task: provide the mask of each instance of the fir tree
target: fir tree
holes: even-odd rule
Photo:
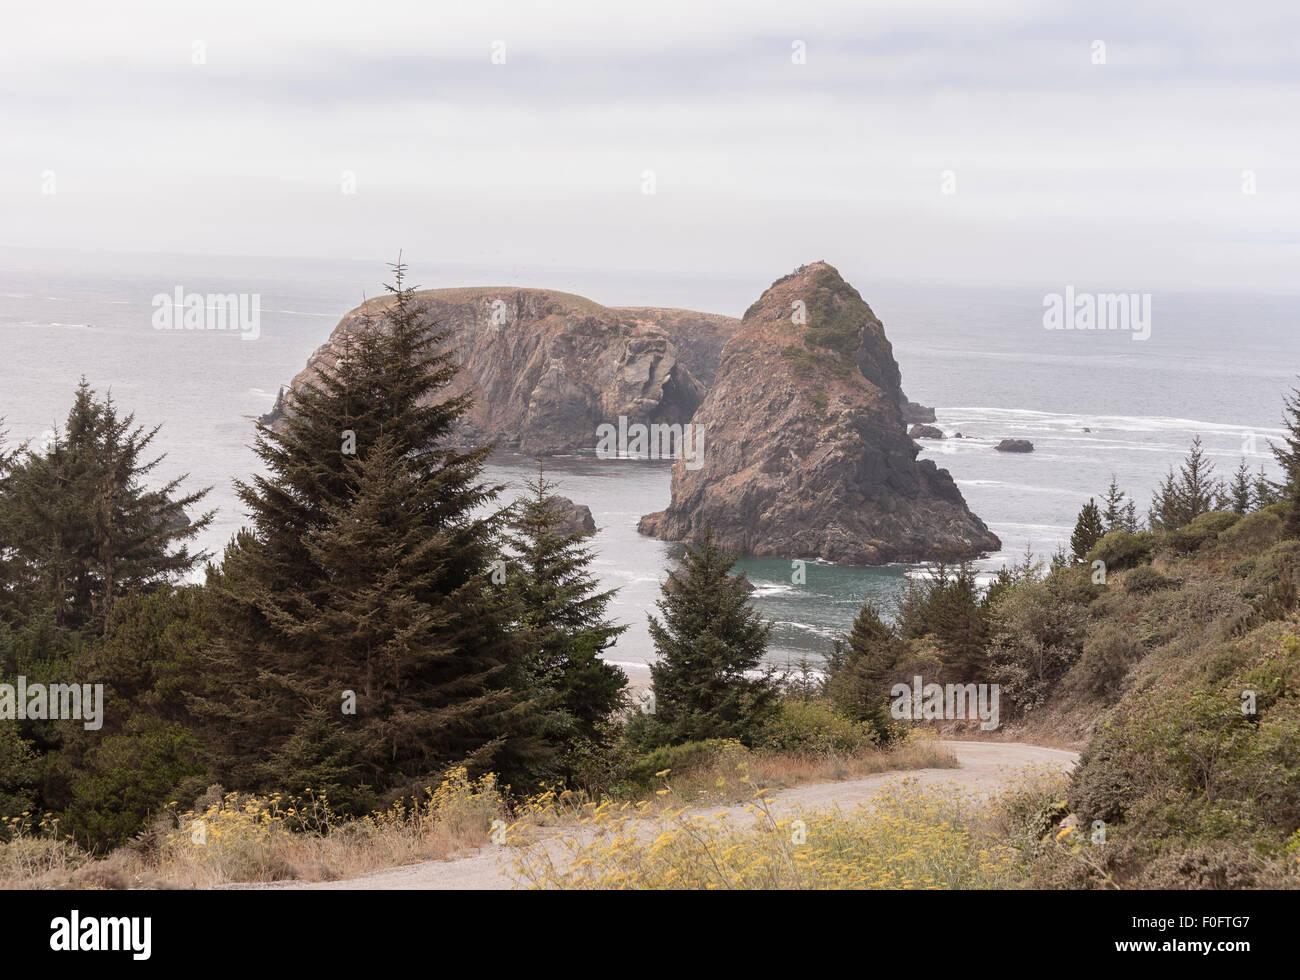
[[[1189,453],[1176,475],[1171,471],[1154,496],[1149,514],[1152,528],[1159,530],[1174,530],[1187,524],[1201,515],[1227,506],[1227,494],[1223,482],[1214,478],[1214,464],[1205,458],[1199,435],[1194,437]]]
[[[1118,485],[1113,473],[1110,483],[1103,496],[1102,521],[1105,533],[1121,530],[1133,533],[1137,532],[1136,504]]]
[[[1254,509],[1258,510],[1278,503],[1281,499],[1276,486],[1268,477],[1262,466],[1255,476],[1252,487]]]
[[[940,560],[931,575],[910,580],[898,600],[898,631],[902,638],[911,640],[933,635],[942,651],[941,660],[955,677],[964,679],[975,675],[983,662],[987,623],[987,604],[982,600],[973,566],[963,561],[954,566]]]
[[[889,720],[887,705],[891,686],[898,679],[893,675],[899,659],[898,640],[890,626],[883,620],[876,605],[869,598],[858,611],[848,637],[836,642],[828,659],[824,693],[842,713],[854,719],[871,722],[882,733],[888,728]]]
[[[1233,512],[1243,515],[1251,511],[1254,498],[1253,480],[1247,462],[1242,459],[1230,485],[1228,492]]]
[[[166,456],[146,458],[160,427],[148,430],[136,425],[133,414],[120,418],[111,395],[99,400],[84,379],[79,385],[63,433],[57,432],[46,450],[30,450],[6,462],[0,509],[14,591],[20,592],[29,610],[50,612],[58,630],[102,634],[118,598],[133,591],[151,592],[186,574],[208,555],[191,552],[186,544],[212,522],[211,511],[190,522],[184,510],[201,502],[208,490],[177,496],[183,476],[151,489],[145,481]]]
[[[1089,502],[1082,508],[1071,536],[1071,548],[1075,562],[1082,562],[1106,532],[1101,512],[1094,499],[1090,498]]]
[[[539,751],[527,696],[515,686],[522,650],[487,579],[497,558],[500,515],[483,512],[501,489],[478,482],[490,446],[461,451],[449,445],[449,435],[470,404],[467,396],[444,395],[457,370],[446,331],[428,329],[399,259],[389,302],[378,319],[371,310],[344,344],[338,360],[285,397],[283,418],[273,427],[259,422],[255,447],[268,472],[236,487],[253,521],[228,547],[223,567],[209,576],[221,607],[222,630],[212,646],[208,669],[228,679],[221,695],[200,702],[218,773],[234,788],[269,787],[293,763],[318,772],[333,767],[340,788],[361,800],[367,787],[392,795],[422,785],[453,764],[511,775]]]
[[[1281,444],[1272,446],[1272,450],[1282,472],[1282,480],[1273,485],[1278,499],[1287,501],[1288,506],[1284,528],[1284,536],[1290,538],[1300,537],[1300,388],[1295,388],[1284,400],[1283,420],[1286,434]]]
[[[557,485],[547,480],[540,466],[536,481],[526,481],[527,496],[515,503],[505,541],[512,554],[506,577],[505,592],[527,648],[523,685],[539,693],[544,704],[556,713],[556,736],[565,747],[562,762],[565,778],[573,778],[577,759],[611,747],[613,716],[627,706],[627,677],[621,669],[599,658],[627,628],[605,618],[615,590],[601,591],[589,570],[593,555],[580,533],[563,534],[560,529],[565,516],[553,500]]]
[[[664,619],[649,615],[649,630],[660,659],[650,667],[656,706],[646,740],[652,744],[672,744],[712,738],[736,738],[749,744],[775,708],[779,690],[770,670],[757,677],[748,676],[760,669],[771,628],[750,605],[742,579],[729,575],[735,560],[716,545],[711,529],[706,528],[697,544],[687,547],[678,568],[672,571],[662,587],[663,598],[656,604]]]

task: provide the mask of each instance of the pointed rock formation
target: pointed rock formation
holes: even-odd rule
[[[703,465],[691,470],[682,459],[673,465],[671,502],[667,510],[642,518],[641,531],[668,540],[691,540],[710,522],[720,543],[737,553],[863,564],[966,558],[1000,548],[1000,541],[968,508],[948,472],[916,457],[918,449],[906,432],[899,371],[881,323],[861,296],[829,265],[819,261],[775,282],[749,310],[724,348],[717,376],[691,422],[705,429]]]

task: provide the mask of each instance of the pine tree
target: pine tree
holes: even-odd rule
[[[528,650],[523,666],[525,687],[540,693],[543,701],[557,716],[556,736],[565,747],[561,761],[565,778],[573,778],[577,759],[610,748],[613,732],[610,719],[627,705],[627,677],[620,668],[599,658],[627,628],[607,620],[606,612],[615,590],[601,591],[589,570],[594,553],[583,544],[583,535],[560,533],[565,514],[554,504],[555,483],[547,480],[540,466],[536,481],[525,481],[528,495],[514,504],[505,541],[512,555],[506,576],[505,592]]]
[[[1193,440],[1189,453],[1175,475],[1172,471],[1154,495],[1150,515],[1151,527],[1158,530],[1174,530],[1187,524],[1201,515],[1228,506],[1227,492],[1222,482],[1214,477],[1214,464],[1205,458],[1199,434]]]
[[[1283,532],[1285,537],[1291,538],[1300,537],[1300,388],[1295,388],[1284,400],[1283,421],[1287,433],[1280,445],[1273,445],[1272,450],[1282,472],[1282,480],[1274,485],[1278,498],[1287,502],[1288,508]]]
[[[974,568],[965,560],[954,566],[940,560],[930,575],[910,580],[898,599],[898,632],[903,639],[918,639],[929,635],[935,637],[941,650],[941,660],[954,677],[963,679],[975,676],[983,661],[987,635],[987,608],[982,600]]]
[[[1228,490],[1232,511],[1243,516],[1251,510],[1254,497],[1253,479],[1246,461],[1242,459],[1235,473]]]
[[[9,548],[10,566],[29,609],[50,611],[59,630],[102,634],[118,598],[132,591],[151,592],[184,575],[208,557],[204,552],[192,553],[186,544],[211,523],[212,511],[190,522],[184,511],[204,499],[209,490],[176,496],[184,475],[151,490],[145,481],[165,457],[145,458],[161,427],[148,430],[135,425],[134,415],[119,416],[111,395],[99,401],[84,378],[78,387],[65,427],[44,450],[30,450],[6,462],[0,518]]]
[[[1129,499],[1125,506],[1122,530],[1135,534],[1139,532],[1139,520],[1137,514],[1137,508],[1136,501]]]
[[[1252,486],[1254,509],[1258,510],[1270,506],[1279,502],[1281,498],[1276,486],[1268,477],[1262,465],[1255,477]]]
[[[1103,496],[1102,522],[1106,534],[1119,529],[1131,533],[1137,532],[1136,504],[1118,485],[1113,473],[1110,483]]]
[[[425,783],[453,764],[511,775],[539,750],[530,713],[535,706],[514,684],[523,650],[487,580],[499,553],[500,515],[483,512],[501,490],[478,482],[491,446],[459,451],[448,443],[453,429],[470,404],[468,396],[439,396],[457,373],[446,330],[428,329],[399,259],[389,302],[378,319],[369,314],[345,342],[340,358],[284,398],[285,414],[274,427],[258,423],[255,449],[268,472],[236,487],[253,521],[227,548],[223,566],[208,577],[220,604],[222,630],[213,645],[207,669],[227,679],[223,694],[200,701],[218,773],[234,788],[268,788],[294,765],[335,768],[339,787],[360,800],[366,787],[391,795]],[[316,745],[323,757],[308,759]]]
[[[1071,549],[1075,562],[1082,562],[1106,532],[1101,513],[1094,499],[1090,498],[1089,502],[1082,508],[1071,536]]]
[[[1184,513],[1179,502],[1175,478],[1172,469],[1153,494],[1152,502],[1148,512],[1148,523],[1153,530],[1172,530],[1182,526]]]
[[[891,686],[898,679],[893,675],[899,659],[898,639],[869,598],[858,611],[849,635],[835,643],[827,662],[824,692],[837,709],[852,718],[873,723],[879,732],[884,732],[889,724],[887,705]]]
[[[646,740],[652,744],[672,744],[712,738],[736,738],[748,744],[775,708],[779,689],[770,670],[757,677],[748,676],[760,669],[772,627],[750,606],[743,581],[729,574],[735,560],[716,545],[711,529],[706,528],[697,544],[686,548],[679,567],[672,571],[662,587],[663,598],[656,604],[664,619],[649,615],[649,630],[660,659],[650,667],[656,707]]]

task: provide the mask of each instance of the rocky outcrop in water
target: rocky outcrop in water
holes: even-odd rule
[[[1033,445],[1030,441],[1022,439],[1002,439],[994,448],[996,451],[1014,453],[1029,453],[1034,451]]]
[[[575,534],[592,535],[598,530],[589,506],[577,504],[567,497],[553,495],[547,498],[548,505],[563,513],[564,518],[556,528],[556,533],[564,538]]]
[[[970,557],[1001,547],[998,538],[969,510],[947,471],[917,457],[918,448],[906,434],[899,370],[881,323],[861,296],[825,262],[817,262],[775,282],[749,310],[723,350],[717,377],[691,422],[707,434],[702,464],[693,469],[683,459],[672,466],[672,500],[667,510],[642,518],[641,531],[668,540],[693,540],[708,523],[722,546],[737,553],[865,564]]]
[[[739,323],[734,318],[690,311],[649,308],[609,308],[572,294],[534,289],[477,287],[423,291],[416,294],[431,328],[451,330],[451,346],[462,371],[440,396],[470,392],[474,402],[456,438],[467,443],[495,442],[500,448],[543,454],[594,448],[597,426],[626,417],[630,423],[684,424],[701,404],[725,341]],[[327,341],[311,357],[292,385],[299,385],[336,359],[347,335],[361,326],[366,315],[378,317],[389,297],[373,299],[344,316]],[[282,406],[280,402],[267,418],[273,421]]]

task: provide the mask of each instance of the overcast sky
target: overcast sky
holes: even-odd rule
[[[885,278],[1068,282],[1131,290],[1183,287],[1293,288],[1300,254],[1300,5],[1293,1],[1140,3],[911,0],[904,2],[481,2],[122,2],[6,3],[0,30],[0,245],[364,259],[402,249],[427,261],[661,272],[778,275],[812,258],[868,269]]]

